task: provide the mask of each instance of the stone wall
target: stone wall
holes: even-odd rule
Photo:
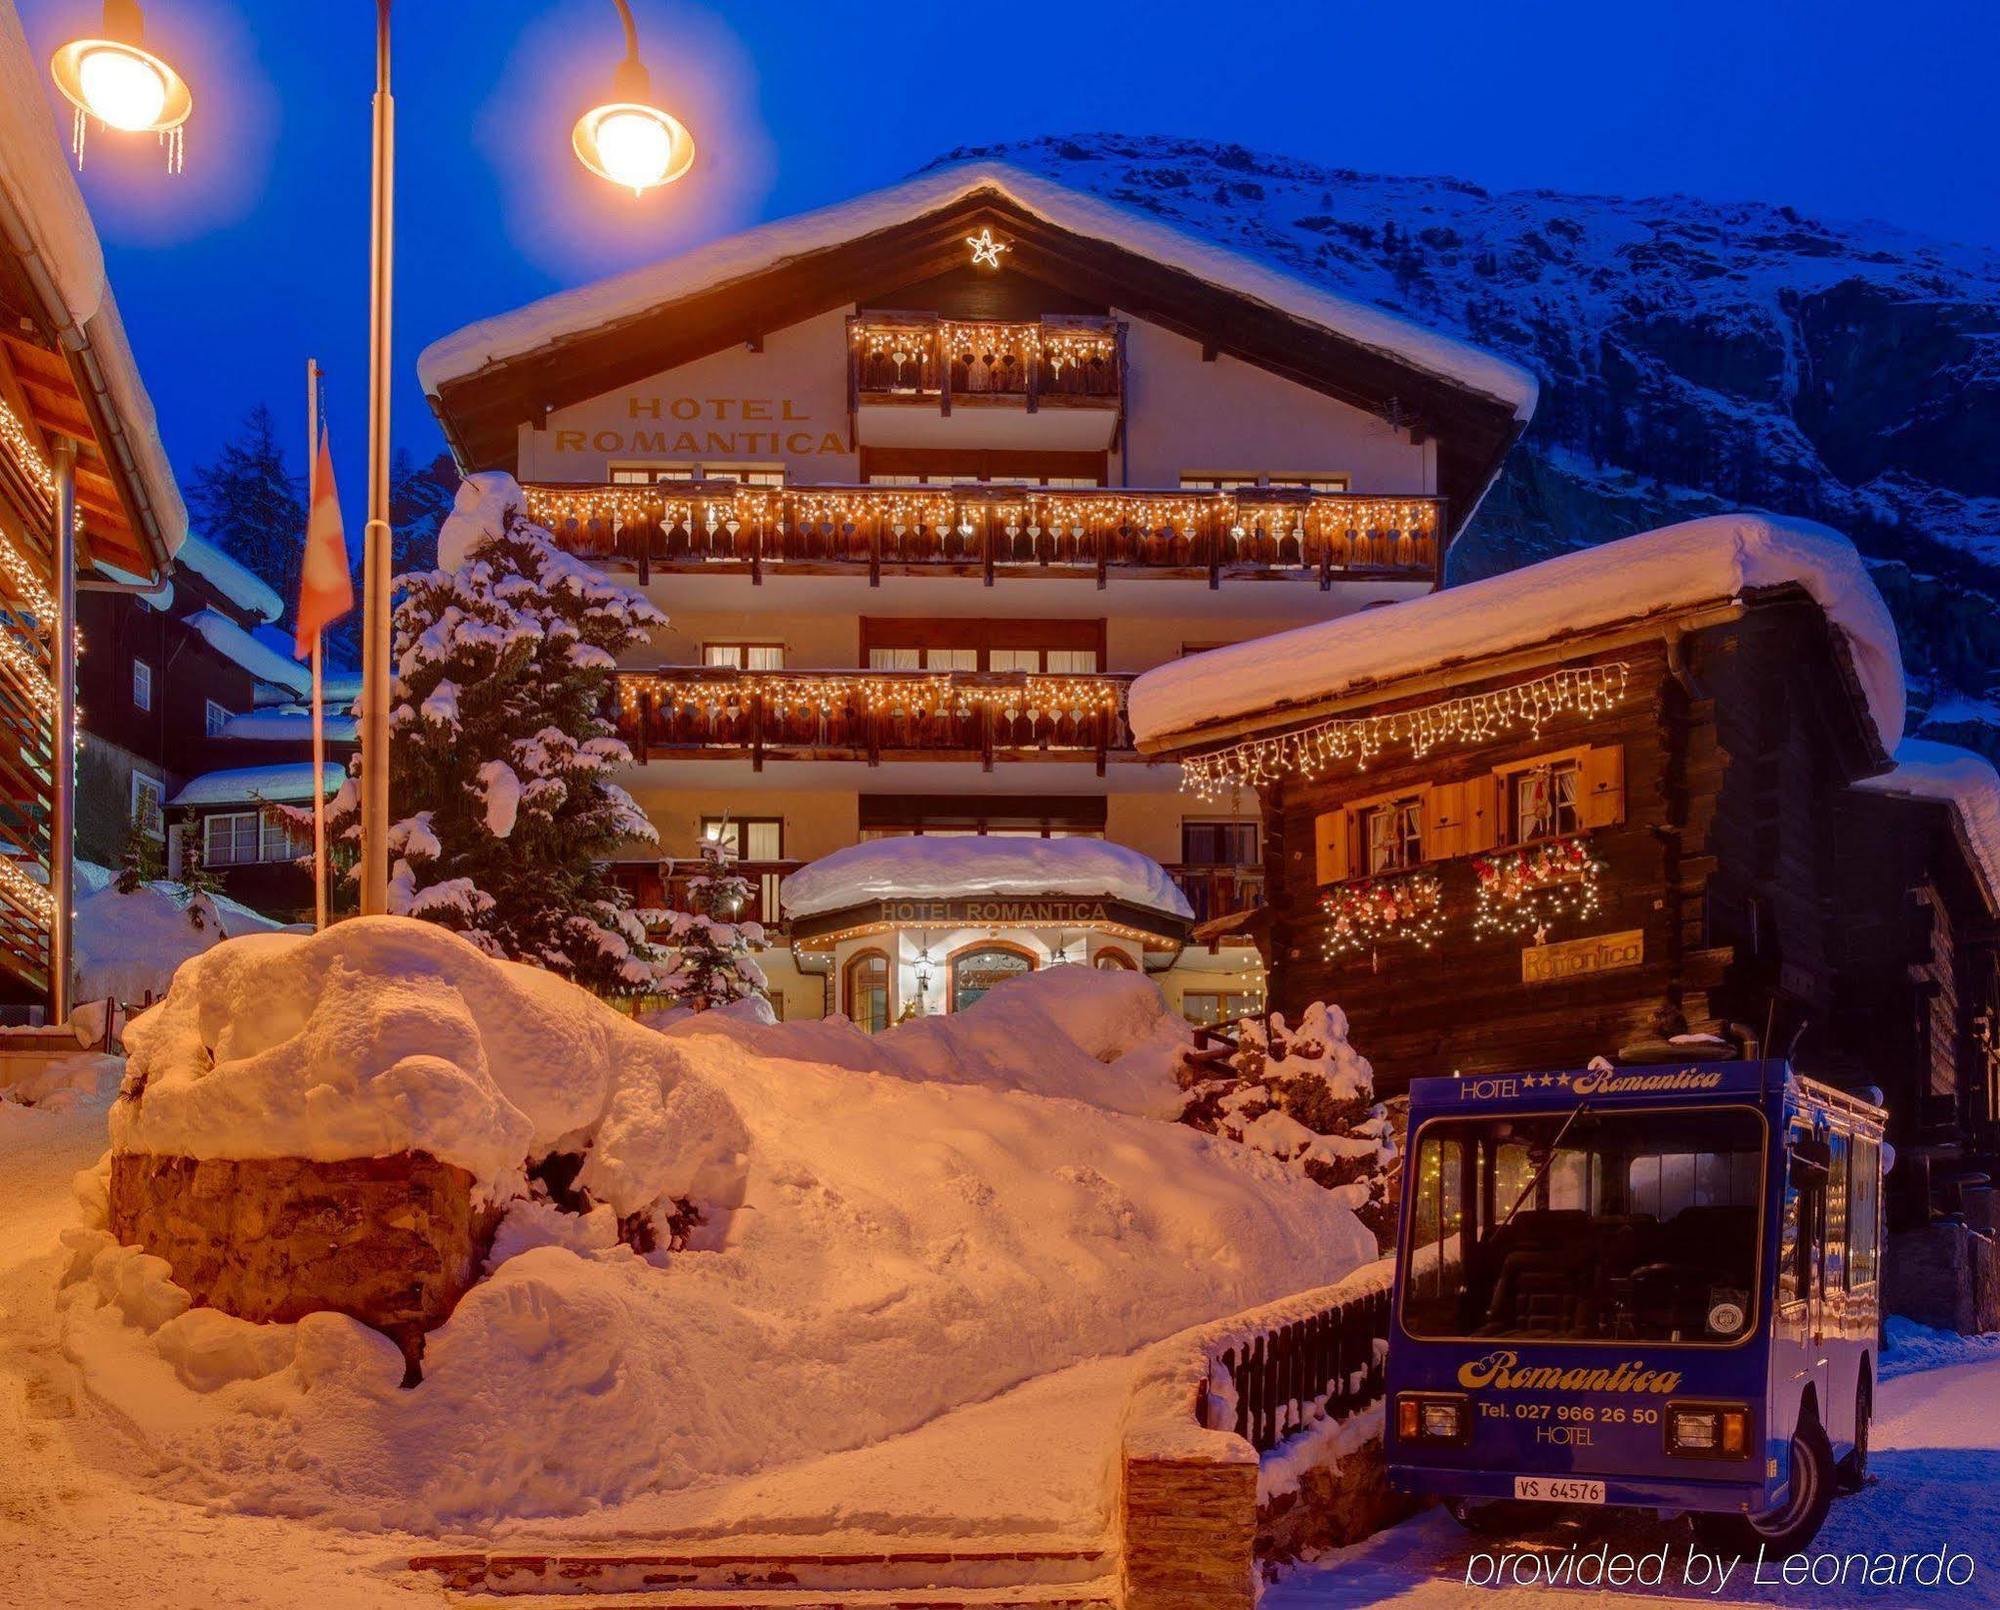
[[[1928,1326],[1968,1334],[2000,1330],[2000,1258],[1993,1238],[1961,1222],[1944,1221],[1888,1237],[1883,1264],[1887,1310]]]
[[[331,1162],[292,1158],[227,1161],[119,1152],[112,1158],[109,1229],[120,1241],[164,1258],[196,1302],[249,1320],[289,1322],[323,1309],[349,1314],[397,1339],[415,1371],[422,1335],[442,1322],[476,1278],[497,1226],[498,1210],[474,1202],[470,1173],[422,1153]]]
[[[1390,1489],[1381,1438],[1377,1434],[1339,1453],[1336,1460],[1314,1464],[1301,1472],[1297,1489],[1266,1498],[1259,1506],[1254,1551],[1259,1567],[1285,1563],[1310,1553],[1352,1544],[1411,1515],[1419,1506],[1419,1501]]]
[[[1123,1610],[1249,1610],[1255,1601],[1252,1543],[1257,1527],[1257,1465],[1254,1458],[1227,1461],[1144,1456],[1128,1452],[1124,1461],[1121,1505]]]

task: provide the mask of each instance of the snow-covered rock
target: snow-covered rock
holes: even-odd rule
[[[1114,898],[1184,917],[1193,916],[1184,895],[1158,863],[1137,851],[1107,840],[1083,838],[948,837],[911,835],[858,843],[817,859],[785,878],[780,899],[788,916],[805,916],[881,899],[1053,895]]]
[[[1895,625],[1859,555],[1845,538],[1821,525],[1744,513],[1691,521],[1549,559],[1534,566],[1378,609],[1239,643],[1167,663],[1137,678],[1129,694],[1129,724],[1140,741],[1157,740],[1213,721],[1320,700],[1456,662],[1682,606],[1728,600],[1757,589],[1796,584],[1817,600],[1848,648],[1882,747],[1892,752],[1903,736],[1906,693]]]

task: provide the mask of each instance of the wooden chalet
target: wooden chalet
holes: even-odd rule
[[[1893,626],[1853,551],[1831,533],[1741,515],[1671,527],[1327,625],[1191,658],[1139,679],[1130,712],[1142,752],[1182,762],[1185,788],[1257,794],[1263,810],[1267,904],[1257,921],[1273,1008],[1294,1017],[1315,999],[1339,1003],[1388,1092],[1419,1076],[1571,1068],[1600,1055],[1632,1061],[1777,1054],[1834,1083],[1886,1092],[1898,1146],[1935,1148],[1946,1176],[1992,1151],[1993,893],[1945,803],[1854,788],[1889,771],[1905,714]],[[1904,1220],[1934,1211],[1920,1188]]]
[[[186,519],[104,272],[102,254],[48,109],[37,93],[0,99],[0,608],[6,612],[0,640],[0,1001],[37,1003],[50,991],[49,952],[57,905],[50,891],[58,792],[53,762],[59,709],[75,710],[71,674],[76,655],[57,625],[64,595],[74,589],[145,585],[159,576],[184,535]],[[37,85],[41,72],[10,7],[0,13],[0,83]],[[60,510],[74,499],[74,572],[58,573]]]

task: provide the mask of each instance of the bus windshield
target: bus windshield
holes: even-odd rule
[[[1755,1321],[1766,1131],[1753,1108],[1596,1112],[1587,1107],[1567,1113],[1432,1120],[1419,1130],[1410,1221],[1405,1227],[1404,1328],[1414,1337],[1516,1340],[1645,1341],[1728,1345],[1747,1335]]]

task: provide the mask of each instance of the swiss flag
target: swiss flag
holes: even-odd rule
[[[318,634],[353,608],[354,598],[343,526],[336,495],[328,432],[322,430],[311,480],[311,500],[300,584],[295,657],[306,659]]]

